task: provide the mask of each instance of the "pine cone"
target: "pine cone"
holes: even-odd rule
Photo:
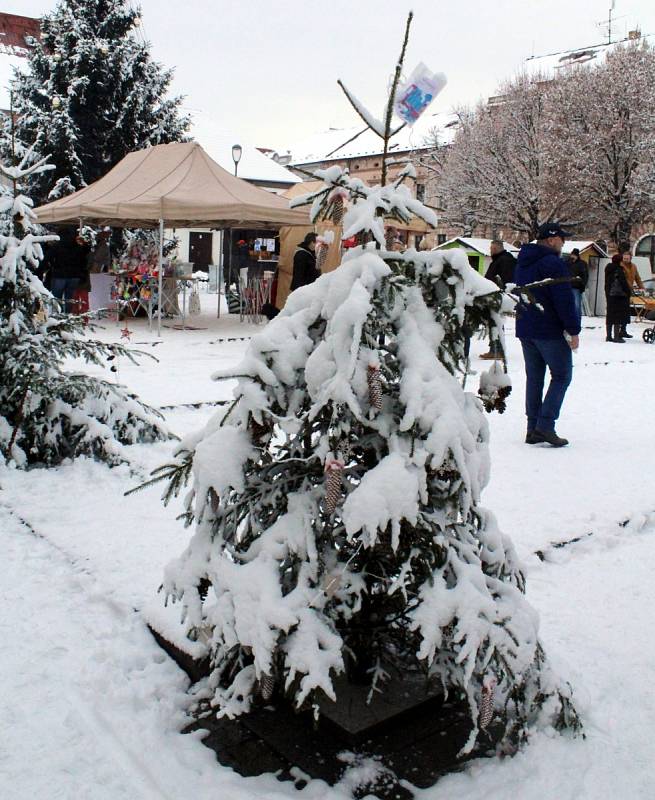
[[[264,701],[270,700],[273,694],[275,687],[275,678],[271,675],[263,674],[259,682],[259,690],[261,697]]]
[[[484,731],[492,720],[494,712],[494,705],[493,700],[496,683],[496,679],[492,677],[484,680],[482,689],[478,721],[478,727]]]
[[[334,198],[332,212],[331,216],[333,222],[336,226],[340,226],[342,224],[345,211],[345,206],[343,198],[339,195]]]
[[[380,370],[376,365],[369,365],[367,371],[367,376],[369,395],[369,400],[371,408],[378,410],[382,408],[382,384]]]
[[[396,230],[390,226],[386,228],[385,235],[385,242],[386,248],[389,252],[392,248],[396,237]]]
[[[321,273],[325,264],[327,260],[328,252],[329,248],[327,244],[322,243],[317,247],[316,262],[316,267]]]
[[[325,509],[328,514],[333,514],[342,495],[342,481],[344,466],[344,462],[337,459],[327,460],[325,469],[326,477]]]
[[[220,502],[219,496],[212,487],[209,487],[208,493],[210,504],[212,511],[215,515],[218,511]]]

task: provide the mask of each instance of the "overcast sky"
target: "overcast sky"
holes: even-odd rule
[[[442,111],[493,94],[498,82],[518,70],[529,56],[594,44],[604,40],[608,31],[596,23],[607,18],[611,0],[413,0],[182,0],[142,0],[143,28],[157,60],[175,68],[173,91],[185,95],[185,108],[194,116],[194,133],[199,141],[212,130],[224,130],[256,145],[282,149],[320,130],[357,124],[355,116],[335,83],[340,76],[379,117],[386,89],[399,50],[407,10],[414,9],[415,16],[407,59],[407,73],[420,61],[447,74],[449,84],[430,109]],[[655,34],[655,2],[651,0],[615,0],[615,33],[622,35],[639,25],[644,34]],[[39,17],[55,6],[54,0],[0,0],[1,11]],[[9,58],[0,55],[0,80],[3,90],[0,101],[5,108]]]

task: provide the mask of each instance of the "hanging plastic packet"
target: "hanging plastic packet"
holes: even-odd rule
[[[411,74],[409,79],[398,89],[394,104],[394,110],[397,116],[411,126],[415,123],[427,107],[443,89],[448,81],[444,73],[432,73],[426,65],[421,62],[416,67]]]

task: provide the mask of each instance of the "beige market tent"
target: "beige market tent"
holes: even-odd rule
[[[307,210],[291,210],[287,199],[254,186],[230,174],[209,157],[199,144],[194,142],[159,145],[129,154],[104,177],[82,190],[36,209],[38,221],[43,224],[88,222],[119,227],[159,227],[162,241],[164,224],[174,227],[203,227],[216,228],[251,227],[276,229],[284,225],[308,225]],[[161,326],[161,315],[159,311],[159,330]]]

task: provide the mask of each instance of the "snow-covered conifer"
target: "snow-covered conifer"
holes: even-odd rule
[[[41,38],[31,42],[26,71],[16,71],[12,83],[14,110],[17,118],[15,135],[20,142],[41,155],[49,154],[55,171],[33,176],[29,193],[40,203],[65,195],[98,179],[130,152],[144,146],[182,140],[189,125],[188,117],[180,116],[181,98],[168,98],[167,93],[173,73],[152,60],[148,44],[138,38],[138,11],[125,0],[59,0],[55,9],[41,19]],[[3,147],[5,160],[10,150],[6,135]]]
[[[392,186],[369,187],[336,167],[317,172],[326,187],[299,202],[311,203],[314,220],[330,210],[330,196],[338,187],[351,197],[342,236],[358,236],[370,243],[348,252],[339,268],[291,295],[282,313],[254,338],[242,364],[216,378],[239,378],[232,405],[215,416],[204,430],[182,442],[170,473],[178,490],[183,476],[193,475],[193,488],[187,498],[187,520],[197,527],[188,549],[166,570],[166,593],[182,603],[187,627],[210,638],[213,662],[214,703],[220,714],[246,713],[271,684],[301,707],[340,697],[333,681],[340,674],[384,693],[385,675],[423,673],[447,691],[461,691],[468,699],[474,729],[465,749],[475,746],[481,707],[486,727],[492,715],[488,686],[493,683],[493,716],[503,721],[507,740],[519,742],[539,718],[562,727],[578,725],[568,689],[553,678],[538,640],[538,618],[523,596],[524,576],[511,543],[499,530],[491,512],[480,507],[480,496],[489,476],[488,427],[479,398],[462,390],[465,334],[482,325],[502,339],[498,287],[476,274],[461,251],[396,253],[385,250],[384,220],[406,222],[415,214],[434,224],[433,213],[412,197],[401,176]],[[508,379],[501,367],[483,376],[481,393],[490,406],[507,395]]]
[[[166,569],[165,595],[181,603],[185,630],[211,647],[213,704],[220,715],[239,715],[257,703],[286,698],[320,715],[322,702],[344,702],[342,681],[367,685],[370,703],[393,676],[422,676],[445,692],[467,698],[472,726],[462,754],[472,752],[479,734],[496,720],[508,745],[524,741],[530,727],[541,721],[560,728],[580,726],[568,689],[554,678],[538,641],[538,617],[524,598],[524,575],[510,540],[501,534],[492,513],[480,506],[481,493],[489,478],[488,428],[483,406],[501,411],[510,389],[505,363],[482,375],[478,397],[462,388],[466,377],[465,341],[472,331],[484,326],[502,348],[501,292],[470,267],[463,251],[398,252],[387,249],[385,227],[418,218],[435,227],[437,216],[414,197],[406,182],[416,178],[410,163],[393,183],[370,186],[337,166],[315,172],[323,187],[293,203],[310,205],[313,222],[332,215],[335,195],[348,195],[342,235],[362,243],[345,254],[340,267],[290,295],[282,312],[253,340],[240,366],[215,374],[216,379],[237,378],[233,402],[177,448],[176,462],[157,471],[153,480],[168,476],[167,500],[192,476],[193,486],[186,499],[186,521],[197,526],[187,550]],[[391,112],[408,38],[410,14],[384,118],[385,156],[392,133]],[[373,127],[378,124],[357,100],[357,113]]]
[[[66,358],[79,358],[98,366],[117,357],[135,358],[125,347],[92,340],[87,337],[83,319],[61,314],[54,298],[44,287],[34,271],[43,257],[42,244],[58,237],[37,234],[32,201],[21,193],[21,183],[35,174],[49,170],[43,159],[34,163],[31,152],[27,152],[17,167],[0,166],[0,174],[15,187],[13,192],[3,187],[0,196],[0,214],[4,219],[4,233],[0,234],[0,462],[12,462],[21,467],[36,464],[53,465],[66,458],[86,454],[114,464],[126,459],[121,445],[166,438],[161,417],[120,386],[85,374],[64,370],[61,365]]]

